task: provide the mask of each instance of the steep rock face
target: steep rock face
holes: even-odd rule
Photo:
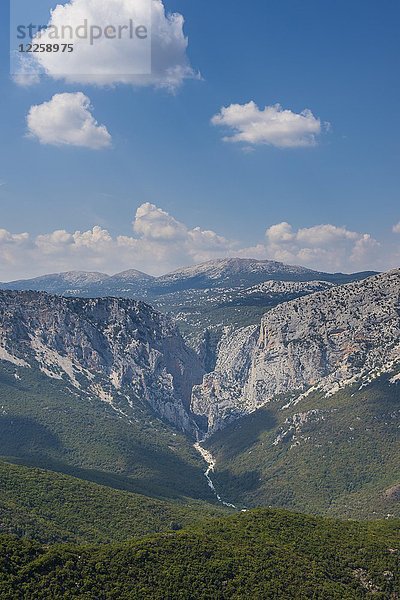
[[[202,384],[193,388],[191,409],[194,414],[203,419],[202,428],[210,433],[222,428],[226,424],[242,416],[248,412],[246,398],[244,392],[252,367],[252,362],[259,336],[259,328],[255,326],[249,326],[232,332],[228,330],[219,344],[218,357],[215,371],[204,376]]]
[[[200,357],[207,373],[215,369],[218,351],[218,347],[226,329],[235,329],[251,325],[259,324],[261,317],[265,312],[281,303],[306,295],[331,288],[336,284],[322,281],[272,281],[265,282],[249,287],[217,287],[202,289],[195,289],[173,292],[149,301],[161,312],[172,313],[186,341],[196,352]]]
[[[143,303],[130,300],[108,298],[100,299],[78,299],[57,297],[35,292],[0,292],[0,359],[7,360],[19,366],[38,366],[48,376],[66,381],[71,386],[111,404],[119,412],[129,418],[133,398],[148,402],[161,417],[180,428],[193,432],[194,426],[188,414],[192,386],[200,382],[203,374],[198,357],[185,344],[171,320]]]
[[[220,429],[224,424],[237,417],[253,411],[281,394],[293,395],[291,401],[298,402],[300,394],[312,389],[321,389],[330,395],[347,383],[360,380],[362,384],[383,372],[390,371],[400,360],[400,269],[362,281],[334,288],[283,304],[273,309],[264,316],[260,327],[243,328],[222,340],[215,372],[205,376],[202,385],[195,388],[192,395],[192,411],[207,418],[210,432]]]
[[[160,311],[173,315],[185,340],[201,357],[206,371],[213,371],[216,364],[216,350],[225,326],[237,328],[259,323],[262,316],[265,312],[281,303],[337,285],[365,278],[373,273],[355,273],[351,275],[316,272],[299,266],[292,266],[273,261],[237,258],[215,260],[185,268],[160,277],[154,277],[135,270],[130,270],[111,276],[102,273],[70,272],[48,275],[28,280],[0,283],[0,289],[24,291],[32,290],[73,297],[111,297],[133,298],[150,304]]]

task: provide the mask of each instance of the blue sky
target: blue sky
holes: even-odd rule
[[[219,255],[242,253],[262,258],[286,258],[318,268],[350,270],[393,267],[398,263],[400,235],[392,230],[400,220],[399,195],[399,99],[400,4],[396,1],[280,1],[253,0],[249,4],[232,0],[164,0],[166,12],[177,11],[185,17],[184,31],[189,40],[187,55],[193,70],[201,73],[202,79],[185,79],[175,91],[121,84],[112,88],[58,81],[48,77],[29,87],[17,85],[9,75],[8,18],[7,6],[1,6],[1,80],[2,96],[0,112],[1,146],[0,179],[1,227],[12,235],[29,232],[29,243],[13,252],[11,241],[4,250],[0,280],[38,274],[45,269],[72,268],[114,270],[130,266],[160,271]],[[260,143],[248,144],[223,142],[229,128],[212,125],[210,119],[231,104],[245,105],[252,100],[260,109],[277,104],[297,114],[308,108],[316,119],[331,126],[315,137],[315,145],[292,148]],[[83,92],[91,101],[93,117],[108,130],[113,144],[98,150],[69,144],[58,146],[27,136],[26,117],[31,107],[50,101],[55,94]],[[135,236],[147,241],[120,262],[91,249],[90,256],[76,249],[60,258],[61,247],[38,256],[35,238],[59,229],[71,233],[92,230],[96,224],[112,236]],[[136,209],[144,205],[160,207],[164,213],[150,215],[147,224],[158,226],[162,220],[183,226],[186,232],[211,230],[225,240],[192,250],[188,239],[180,246],[172,234],[163,239],[140,224],[131,232]],[[372,240],[362,257],[349,259],[357,241],[361,247],[364,233]],[[311,229],[321,225],[337,227],[317,244],[312,234],[320,239],[324,230]],[[266,243],[265,230],[284,222],[291,226],[273,230]],[[39,258],[36,265],[27,265],[23,254]]]

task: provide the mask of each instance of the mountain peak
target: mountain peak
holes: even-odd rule
[[[251,273],[258,272],[269,273],[284,272],[307,273],[317,273],[313,270],[302,267],[287,265],[281,262],[270,260],[263,260],[248,258],[231,257],[233,258],[224,258],[211,260],[176,270],[163,277],[178,275],[190,277],[201,274],[205,274],[211,277],[218,277],[225,274]]]
[[[154,277],[141,271],[134,269],[130,269],[118,273],[112,276],[111,279],[114,280],[137,281],[150,281],[154,279]]]

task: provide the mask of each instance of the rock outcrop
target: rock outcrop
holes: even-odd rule
[[[279,395],[288,395],[291,402],[297,402],[302,394],[314,389],[322,390],[327,394],[331,394],[350,382],[368,383],[371,379],[385,372],[389,372],[400,360],[400,269],[372,277],[360,282],[336,287],[282,304],[265,314],[260,326],[241,329],[225,337],[221,342],[215,372],[205,375],[202,384],[192,391],[192,412],[207,420],[209,433],[219,429],[232,420],[249,413],[264,405]]]
[[[192,433],[196,428],[189,415],[190,396],[193,385],[201,382],[203,371],[198,358],[194,352],[186,346],[173,321],[142,302],[124,299],[106,298],[86,299],[64,298],[36,292],[20,292],[2,291],[0,295],[0,359],[12,362],[17,366],[37,367],[47,376],[62,380],[83,394],[88,394],[108,403],[126,417],[132,417],[133,403],[147,402],[159,416],[179,428]]]

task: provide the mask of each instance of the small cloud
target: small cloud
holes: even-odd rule
[[[255,150],[256,149],[252,146],[243,146],[242,148],[242,152],[245,154],[252,154]]]
[[[399,234],[400,234],[400,222],[398,223],[397,224],[393,226],[393,232]]]
[[[223,108],[210,120],[214,126],[221,126],[231,130],[233,134],[223,137],[224,142],[239,143],[244,143],[246,148],[261,145],[269,145],[281,148],[309,147],[317,145],[317,138],[324,129],[328,130],[329,124],[324,124],[307,109],[298,114],[289,110],[285,110],[278,104],[259,109],[256,103],[252,101],[244,105],[234,104]]]
[[[29,87],[40,83],[40,67],[34,55],[29,53],[18,53],[17,56],[12,55],[12,59],[17,61],[16,65],[12,64],[12,78],[16,84],[22,87]]]
[[[12,76],[13,81],[19,86],[22,87],[27,88],[40,83],[40,76],[37,74],[24,72],[26,73],[19,73]]]
[[[57,94],[49,101],[39,105],[32,106],[27,116],[28,136],[38,139],[40,143],[58,146],[66,145],[89,148],[96,150],[111,147],[111,136],[104,125],[99,125],[91,113],[92,107],[89,99],[82,92]]]

